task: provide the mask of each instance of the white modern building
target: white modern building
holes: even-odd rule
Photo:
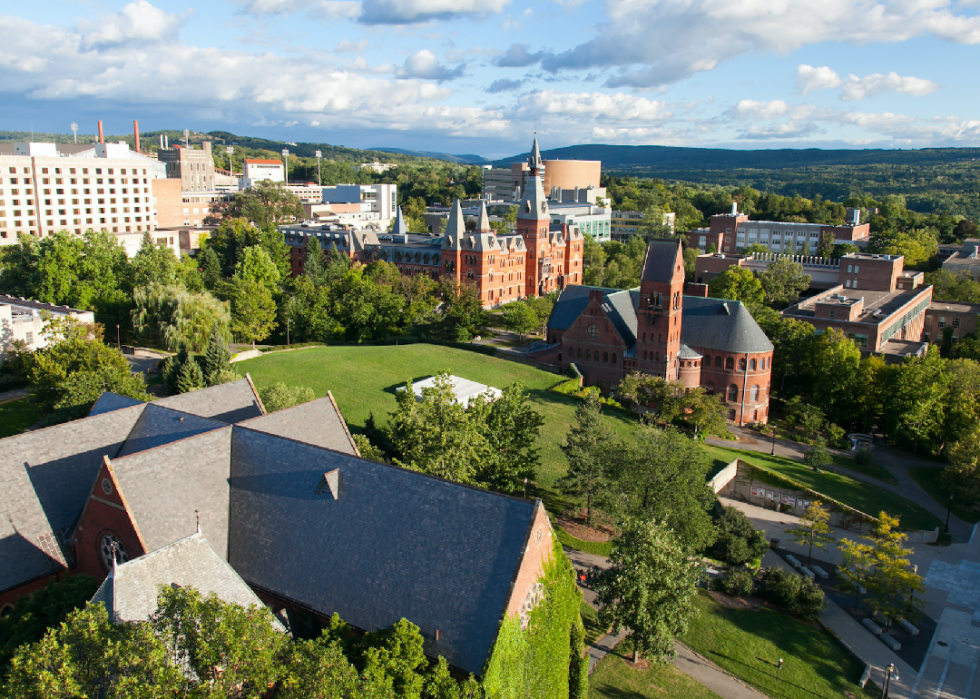
[[[598,242],[603,243],[611,240],[611,209],[587,203],[561,202],[549,200],[548,207],[552,223],[578,227],[583,234],[590,236]]]
[[[252,159],[246,158],[244,161],[244,176],[241,181],[241,187],[244,189],[249,189],[257,182],[264,180],[275,182],[285,182],[285,171],[283,163],[279,160],[265,159]]]
[[[30,351],[43,348],[48,344],[44,331],[47,321],[44,316],[61,317],[69,316],[77,318],[81,323],[94,323],[94,312],[69,308],[16,297],[0,295],[0,362],[4,359],[13,342],[22,341]]]
[[[382,221],[386,224],[394,218],[397,205],[397,184],[373,184],[367,185],[344,184],[322,188],[322,203],[326,204],[349,205],[358,205],[358,211],[349,213],[371,214],[366,220]]]
[[[64,230],[80,235],[89,229],[105,230],[118,234],[138,234],[156,229],[155,208],[150,181],[166,177],[166,166],[150,157],[131,151],[127,143],[97,143],[88,148],[63,149],[52,143],[19,143],[13,145],[13,154],[0,154],[0,245],[15,244],[20,233],[41,237]]]

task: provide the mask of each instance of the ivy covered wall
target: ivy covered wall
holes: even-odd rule
[[[555,537],[552,559],[546,563],[543,576],[540,581],[543,586],[543,600],[530,612],[528,626],[522,630],[520,617],[510,616],[502,623],[490,660],[484,673],[483,686],[487,699],[523,699],[530,697],[545,699],[584,699],[587,695],[587,658],[582,658],[584,631],[579,610],[582,596],[575,581],[575,572]]]

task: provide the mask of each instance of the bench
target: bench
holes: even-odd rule
[[[804,575],[811,579],[815,578],[814,572],[804,566],[800,566],[800,572]]]
[[[786,561],[790,563],[794,568],[800,568],[801,564],[797,558],[791,554],[786,556]]]
[[[823,568],[819,566],[814,565],[810,567],[816,575],[823,579],[827,579],[829,577],[827,572]]]
[[[898,622],[900,626],[912,636],[916,636],[919,634],[919,630],[913,625],[905,619],[899,619]]]
[[[881,636],[883,632],[881,628],[870,618],[866,618],[862,620],[862,624],[870,631],[877,636]]]
[[[880,635],[880,639],[890,648],[894,651],[897,651],[901,649],[901,644],[895,639],[889,635],[884,633]]]

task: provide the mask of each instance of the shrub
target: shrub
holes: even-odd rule
[[[872,450],[868,447],[861,447],[854,456],[856,464],[866,467],[871,465],[873,461],[873,455]]]
[[[752,593],[754,586],[754,578],[748,571],[742,570],[734,570],[723,578],[715,580],[714,584],[714,588],[724,592],[733,597],[742,597]]]
[[[845,429],[833,423],[828,423],[825,429],[827,440],[831,445],[838,447],[847,447],[847,442]]]
[[[789,612],[808,620],[813,620],[818,618],[824,607],[824,593],[813,581],[806,577],[796,575],[779,568],[769,567],[763,569],[760,579],[760,586],[762,594],[771,602]]]
[[[264,387],[258,391],[263,405],[268,413],[280,410],[313,400],[316,396],[311,388],[300,386],[288,386],[282,382],[278,382],[270,386]]]
[[[715,550],[719,559],[731,565],[740,565],[762,555],[768,547],[765,532],[756,530],[750,519],[741,511],[734,507],[724,507],[717,521],[718,538],[715,545]]]

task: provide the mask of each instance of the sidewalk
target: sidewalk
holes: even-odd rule
[[[27,396],[27,389],[18,389],[0,393],[0,404],[16,400],[18,400]]]

